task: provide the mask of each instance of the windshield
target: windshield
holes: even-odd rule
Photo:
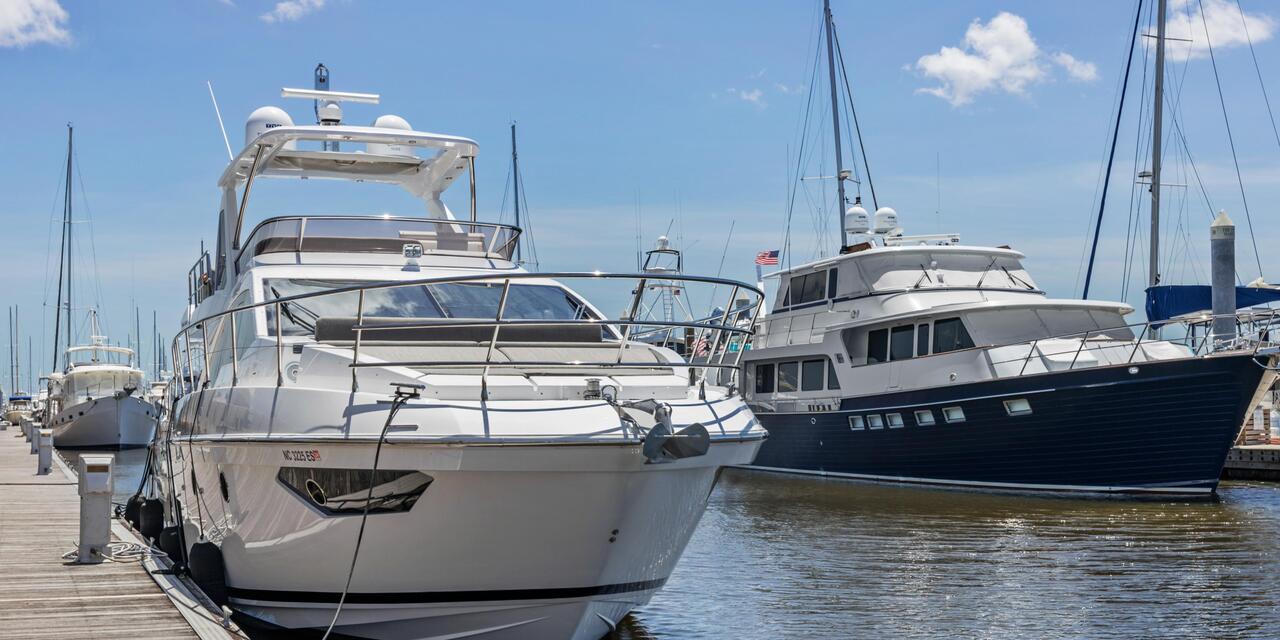
[[[413,285],[365,290],[363,313],[365,317],[390,318],[442,318],[491,319],[497,316],[503,289],[503,284],[475,282]],[[581,300],[559,286],[512,283],[503,312],[503,319],[534,320],[596,319]],[[281,330],[284,335],[310,335],[314,333],[315,321],[321,317],[353,317],[357,316],[358,292],[346,292],[286,303],[281,306]],[[369,283],[354,281],[303,279],[265,279],[264,284],[265,299],[269,300]],[[274,306],[266,306],[269,336],[275,333]]]

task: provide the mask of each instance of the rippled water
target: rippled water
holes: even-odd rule
[[[705,638],[1080,638],[1087,637],[1262,638],[1280,636],[1280,484],[1226,482],[1216,502],[1169,502],[1029,497],[866,484],[729,469],[713,493],[706,514],[670,581],[649,605],[623,621],[618,640]],[[117,452],[116,500],[122,503],[136,489],[146,452]],[[75,453],[63,456],[74,467]]]
[[[1276,637],[1280,632],[1280,484],[1224,482],[1218,502],[1160,502],[1026,497],[875,485],[746,471],[727,471],[712,497],[706,515],[669,583],[650,604],[624,621],[619,638],[887,638]]]

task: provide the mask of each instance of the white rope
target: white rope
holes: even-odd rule
[[[169,557],[164,552],[137,543],[119,541],[109,543],[104,549],[103,560],[110,562],[123,563],[139,562],[146,557]],[[64,560],[76,560],[79,556],[78,548],[67,552],[60,557]]]

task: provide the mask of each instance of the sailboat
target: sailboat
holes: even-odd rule
[[[54,446],[64,449],[123,449],[147,447],[154,436],[158,413],[157,408],[143,398],[143,372],[134,365],[134,350],[124,347],[112,346],[100,332],[97,309],[89,309],[90,342],[83,344],[73,344],[72,274],[74,262],[72,227],[72,193],[74,129],[68,124],[68,138],[63,217],[55,324],[53,373],[49,374],[44,425],[53,431]],[[65,348],[60,347],[64,317],[66,332]],[[65,367],[60,369],[58,355],[62,348]]]
[[[1124,303],[1047,297],[1023,265],[1024,255],[1012,248],[963,245],[956,234],[906,236],[896,210],[883,206],[872,213],[846,200],[834,71],[831,84],[842,240],[835,256],[781,269],[778,292],[745,357],[748,399],[770,436],[751,468],[870,481],[1025,492],[1207,496],[1215,492],[1224,461],[1247,414],[1275,378],[1266,333],[1244,333],[1228,343],[1175,337],[1177,326],[1125,320],[1135,310]],[[834,25],[829,3],[823,3],[829,67],[834,70]]]

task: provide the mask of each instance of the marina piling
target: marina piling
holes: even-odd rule
[[[37,446],[37,475],[48,475],[51,469],[53,448],[52,441],[52,430],[42,429],[38,431]]]
[[[1213,320],[1212,325],[1212,341],[1215,345],[1233,341],[1236,334],[1236,322],[1234,316],[1236,311],[1235,270],[1235,226],[1224,210],[1220,210],[1210,227],[1211,275],[1211,292]]]

